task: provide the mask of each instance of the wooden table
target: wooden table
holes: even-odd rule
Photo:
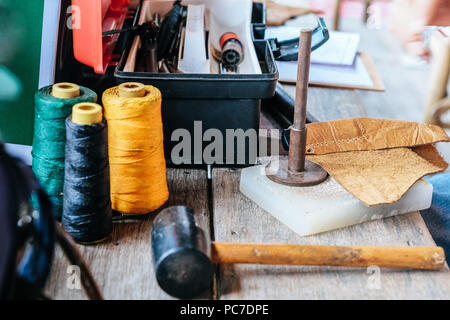
[[[171,196],[167,205],[185,205],[193,207],[198,215],[209,225],[214,241],[285,243],[336,245],[409,246],[435,246],[434,242],[423,220],[418,212],[366,223],[313,236],[300,237],[249,200],[239,192],[240,170],[216,168],[212,170],[212,179],[208,180],[206,170],[178,169],[168,169],[168,180]],[[364,268],[262,266],[254,265],[219,265],[216,270],[214,290],[204,294],[202,298],[212,299],[450,299],[450,272],[448,266],[439,272],[381,269],[379,287],[372,282],[378,275]],[[107,242],[93,246],[79,246],[103,292],[106,299],[172,299],[158,287],[155,279],[151,257],[150,233],[153,215],[143,219],[115,223],[111,239]],[[334,89],[310,88],[308,111],[319,121],[364,116],[365,112],[355,91]],[[46,294],[54,299],[85,299],[83,290],[68,289],[67,282],[70,276],[67,272],[69,264],[58,247]],[[271,120],[263,115],[262,126],[271,126]],[[292,86],[287,90],[296,90]]]

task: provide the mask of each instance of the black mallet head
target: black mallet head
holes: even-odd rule
[[[173,296],[179,298],[192,298],[199,295],[212,286],[213,276],[213,265],[210,258],[210,243],[209,238],[201,228],[197,225],[193,209],[182,206],[178,206],[165,209],[158,214],[153,223],[151,234],[153,260],[157,281],[159,285],[164,291]]]

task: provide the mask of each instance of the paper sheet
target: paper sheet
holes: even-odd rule
[[[347,67],[316,64],[311,64],[310,73],[310,83],[317,84],[322,84],[339,85],[370,88],[374,86],[373,82],[360,57],[358,55],[353,66]],[[298,68],[297,61],[291,61],[287,62],[281,61],[277,61],[277,64],[279,72],[279,80],[282,82],[295,82],[297,79],[297,70]]]
[[[345,66],[351,66],[354,64],[357,53],[360,37],[358,33],[336,32],[330,32],[330,39],[323,45],[311,53],[311,64],[325,64]],[[292,39],[298,37],[300,32],[300,28],[283,26],[281,27],[271,27],[266,30],[266,38],[276,38],[280,41]]]
[[[39,84],[39,88],[49,85],[54,84],[54,76],[56,64],[58,34],[61,5],[60,1],[50,1],[46,0],[44,4],[42,41],[40,63]]]

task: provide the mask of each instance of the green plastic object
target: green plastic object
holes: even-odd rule
[[[72,113],[72,108],[75,104],[83,102],[97,102],[97,96],[95,92],[87,88],[80,86],[80,96],[72,99],[59,99],[51,95],[52,85],[39,89],[35,96],[35,122],[32,153],[33,160],[32,165],[33,170],[39,182],[49,196],[54,206],[54,214],[56,218],[60,218],[62,213],[63,197],[64,172],[66,133],[65,119]]]
[[[4,77],[0,79],[0,87],[9,86],[10,91],[4,92],[5,98],[0,100],[0,138],[3,142],[20,144],[31,145],[33,133],[33,97],[39,85],[40,61],[41,44],[44,0],[27,1],[22,4],[15,0],[0,0],[0,64],[4,66],[8,74],[3,73]],[[22,87],[21,92],[13,92],[15,87]]]
[[[22,90],[20,82],[18,78],[5,67],[0,65],[0,101],[13,101],[17,99],[20,95]]]

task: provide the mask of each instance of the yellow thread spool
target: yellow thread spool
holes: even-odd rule
[[[102,122],[102,107],[95,103],[80,103],[73,106],[72,113],[72,122],[81,125],[90,125]]]
[[[111,196],[112,208],[124,214],[144,214],[155,210],[162,206],[167,200],[169,195],[166,179],[166,171],[163,144],[163,132],[161,112],[161,104],[162,100],[160,91],[154,87],[132,82],[108,89],[103,93],[103,101],[105,116],[108,122],[108,143],[110,166]]]
[[[80,96],[80,87],[77,85],[72,83],[64,82],[62,83],[58,83],[53,85],[52,88],[52,95],[57,98],[64,99],[71,99]]]

